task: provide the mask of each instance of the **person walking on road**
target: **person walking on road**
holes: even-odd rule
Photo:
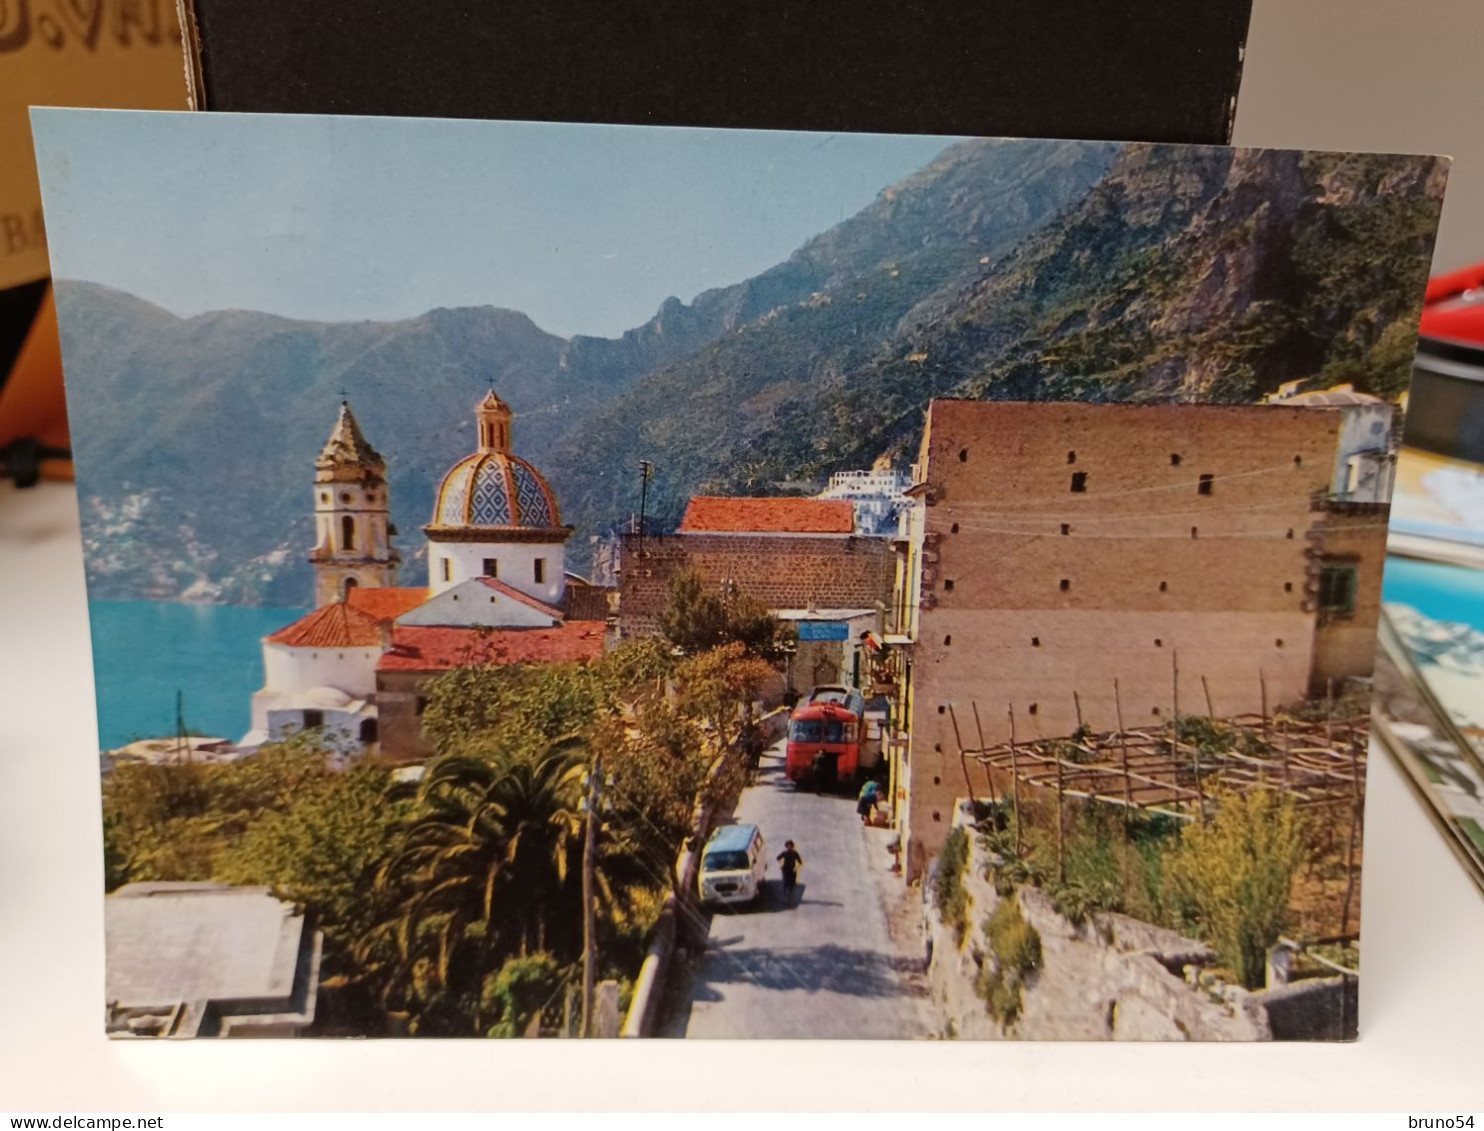
[[[791,902],[797,886],[797,873],[804,863],[801,855],[797,852],[793,840],[787,840],[784,847],[784,851],[778,855],[777,860],[780,866],[784,886],[785,902]]]
[[[880,798],[880,784],[874,779],[870,779],[863,786],[858,799],[857,810],[863,825],[874,825],[875,812]]]

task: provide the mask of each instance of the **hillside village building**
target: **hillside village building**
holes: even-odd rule
[[[1348,384],[1327,389],[1305,392],[1291,392],[1266,402],[1293,407],[1322,407],[1343,409],[1343,422],[1339,442],[1336,447],[1332,497],[1338,501],[1366,503],[1386,503],[1390,500],[1394,483],[1396,462],[1395,412],[1392,406],[1380,398],[1357,392]]]
[[[677,534],[664,536],[624,535],[619,576],[619,635],[625,637],[657,634],[659,616],[668,605],[674,577],[694,571],[709,588],[733,587],[799,628],[800,648],[790,662],[787,678],[791,691],[802,692],[817,684],[850,681],[862,665],[858,657],[860,633],[877,628],[891,590],[893,562],[888,541],[858,534],[852,502],[792,497],[755,498],[699,496],[691,500]]]
[[[897,581],[888,628],[900,679],[892,782],[910,879],[942,845],[965,784],[954,726],[974,728],[964,745],[1009,741],[1026,741],[1070,735],[1081,722],[1098,731],[1163,723],[1176,709],[1177,670],[1180,709],[1205,711],[1206,694],[1219,717],[1261,710],[1264,684],[1269,707],[1324,693],[1327,683],[1370,673],[1385,542],[1385,503],[1353,497],[1345,442],[1384,415],[1373,404],[1296,406],[1111,405],[938,400],[929,407],[904,535],[897,542]]]
[[[896,535],[900,518],[909,505],[905,492],[910,483],[909,475],[885,465],[866,471],[856,470],[837,473],[831,476],[827,488],[818,495],[819,499],[849,501],[854,509],[856,533],[867,536],[887,537]]]
[[[263,640],[265,685],[253,698],[252,729],[240,745],[251,748],[308,729],[320,729],[335,748],[403,763],[429,755],[420,727],[428,680],[457,666],[591,660],[601,655],[605,643],[610,593],[565,573],[565,544],[572,530],[561,525],[557,500],[539,471],[511,451],[512,410],[491,391],[476,407],[477,449],[446,472],[436,494],[433,521],[427,525],[429,578],[426,587],[395,587],[397,554],[392,545],[384,461],[365,439],[347,403],[343,404],[334,430],[316,465],[316,512],[319,541],[310,557],[316,571],[316,610]]]

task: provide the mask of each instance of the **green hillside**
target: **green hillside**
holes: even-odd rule
[[[1174,150],[1135,144],[1124,149],[1109,174],[1063,217],[1022,241],[1011,255],[982,262],[960,248],[933,249],[829,292],[827,303],[797,305],[639,381],[598,414],[588,431],[592,449],[658,464],[669,518],[693,490],[784,492],[885,455],[915,451],[925,406],[933,396],[1017,399],[1255,401],[1287,379],[1318,378],[1389,396],[1405,386],[1446,166],[1432,159],[1305,155],[1284,151]],[[610,508],[603,466],[559,448],[554,461],[578,487],[573,501],[595,514]]]
[[[300,605],[309,599],[310,470],[344,392],[388,464],[406,581],[424,578],[422,533],[439,475],[473,445],[473,402],[491,384],[516,409],[515,449],[546,471],[575,530],[570,561],[584,569],[601,537],[621,528],[638,505],[637,461],[653,461],[655,530],[675,521],[692,492],[794,493],[819,487],[832,472],[914,452],[927,402],[939,394],[1006,399],[1253,401],[1287,379],[1318,377],[1389,395],[1404,386],[1445,170],[1437,160],[1080,143],[975,141],[957,145],[768,272],[685,302],[670,298],[649,322],[616,339],[554,337],[517,312],[488,307],[438,310],[402,322],[322,324],[232,310],[183,319],[120,292],[81,281],[57,284],[92,596]]]
[[[577,531],[571,549],[574,566],[585,567],[596,536],[620,525],[632,506],[630,477],[614,451],[602,461],[589,443],[591,416],[643,377],[721,341],[789,323],[789,311],[900,260],[905,265],[892,284],[893,309],[903,309],[987,251],[1004,251],[1105,173],[1115,147],[1027,141],[1008,147],[976,142],[958,146],[774,268],[732,286],[706,292],[688,304],[672,298],[648,322],[616,339],[557,339],[517,312],[487,307],[439,310],[402,322],[324,324],[243,311],[218,312],[184,319],[121,292],[87,282],[58,282],[65,362],[75,431],[91,595],[103,599],[151,598],[298,605],[309,599],[310,468],[346,394],[373,443],[386,455],[406,580],[423,578],[421,533],[440,474],[472,446],[472,404],[489,385],[516,409],[515,449],[547,470]],[[594,466],[575,468],[554,457],[558,450],[596,456]],[[847,339],[859,329],[844,322],[830,332]],[[786,339],[771,352],[787,354]]]

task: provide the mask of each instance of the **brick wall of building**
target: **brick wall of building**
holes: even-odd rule
[[[566,617],[570,620],[608,620],[616,605],[617,593],[614,588],[594,585],[585,581],[569,577],[567,581],[565,600]]]
[[[425,686],[431,677],[431,673],[382,671],[377,673],[378,730],[381,760],[395,764],[416,762],[427,758],[433,751],[422,733],[420,707],[426,695]]]
[[[1311,504],[1328,490],[1342,418],[1338,410],[1265,406],[1148,406],[940,401],[932,406],[920,461],[922,597],[916,616],[904,834],[913,875],[941,845],[964,781],[947,705],[953,704],[962,731],[977,702],[986,743],[1009,738],[1009,708],[1014,705],[1018,738],[1065,735],[1076,727],[1075,690],[1086,722],[1100,730],[1116,727],[1115,678],[1127,726],[1159,722],[1175,708],[1174,660],[1178,653],[1180,711],[1205,711],[1205,679],[1218,715],[1256,711],[1261,702],[1260,671],[1272,704],[1305,696],[1314,662],[1315,620],[1309,587],[1314,527],[1325,515]]]
[[[771,609],[834,608],[872,608],[890,598],[894,562],[887,541],[878,538],[770,535],[766,536],[689,534],[664,536],[624,536],[619,577],[619,624],[622,637],[656,633],[658,616],[668,606],[671,580],[678,574],[694,569],[710,587],[730,582]]]
[[[1383,506],[1338,507],[1324,514],[1316,531],[1312,592],[1314,601],[1318,599],[1318,574],[1326,565],[1343,565],[1354,569],[1357,583],[1353,610],[1347,613],[1319,611],[1316,635],[1310,693],[1322,696],[1331,682],[1337,685],[1350,677],[1370,675],[1374,662],[1386,547],[1387,508]]]

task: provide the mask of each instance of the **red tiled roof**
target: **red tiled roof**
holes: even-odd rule
[[[562,610],[539,600],[495,578],[482,576],[477,579],[488,588],[550,616],[557,620],[563,619],[564,614]]]
[[[426,602],[431,595],[426,587],[358,587],[350,589],[347,602],[353,607],[369,614],[380,622],[393,620]]]
[[[315,647],[322,648],[379,646],[382,642],[382,623],[370,614],[344,602],[338,601],[322,606],[281,630],[267,637],[268,642],[296,647]]]
[[[853,506],[849,501],[790,497],[755,498],[743,497],[692,497],[679,529],[680,533],[756,533],[849,534],[854,532]]]
[[[550,628],[511,628],[488,631],[472,628],[403,626],[394,628],[393,648],[384,654],[378,665],[378,671],[439,671],[469,666],[594,660],[602,654],[605,628],[602,622],[574,621]]]

